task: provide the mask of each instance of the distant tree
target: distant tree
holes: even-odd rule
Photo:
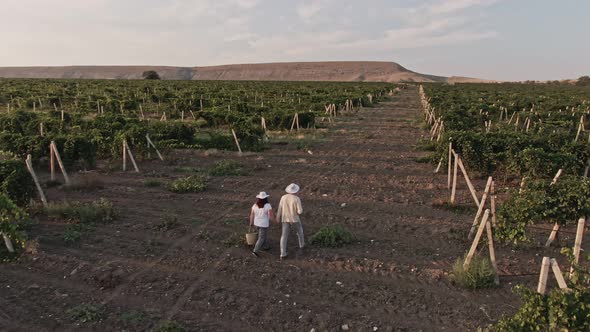
[[[142,76],[144,79],[155,80],[159,80],[161,79],[159,75],[156,71],[151,70],[149,71],[144,71],[142,75]]]
[[[577,86],[590,86],[590,76],[581,76],[576,83]]]

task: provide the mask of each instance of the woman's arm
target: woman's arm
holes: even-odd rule
[[[254,211],[255,210],[251,209],[250,218],[250,226],[252,226],[254,222],[254,218],[255,216]]]

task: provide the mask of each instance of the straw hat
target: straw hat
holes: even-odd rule
[[[286,187],[285,191],[290,194],[294,194],[298,192],[300,189],[300,187],[296,184],[293,183]]]
[[[269,195],[265,192],[263,191],[259,193],[256,197],[256,198],[260,199],[264,199],[269,197],[271,195]]]

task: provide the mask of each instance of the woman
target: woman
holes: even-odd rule
[[[252,252],[254,256],[259,257],[259,251],[263,248],[268,247],[267,240],[267,232],[269,227],[270,221],[274,220],[272,208],[270,203],[268,203],[268,199],[269,195],[265,192],[261,192],[256,196],[257,200],[256,203],[252,206],[251,210],[250,219],[250,226],[255,225],[258,230],[258,239]]]

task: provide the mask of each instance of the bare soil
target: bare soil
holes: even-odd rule
[[[47,193],[49,200],[90,201],[102,197],[111,200],[121,213],[117,220],[85,234],[78,244],[66,247],[62,238],[66,224],[40,216],[32,234],[39,242],[38,253],[26,255],[18,262],[0,266],[0,331],[58,331],[71,330],[108,331],[124,330],[135,331],[152,330],[164,320],[176,321],[191,331],[340,331],[345,324],[352,331],[465,331],[492,323],[503,314],[514,312],[520,303],[510,288],[518,282],[534,286],[543,254],[557,257],[557,248],[545,249],[535,245],[518,249],[497,247],[502,286],[491,290],[468,291],[454,285],[449,275],[453,262],[470,248],[466,237],[474,214],[471,210],[459,215],[439,204],[448,199],[445,174],[433,174],[433,165],[417,161],[428,153],[416,150],[417,142],[428,133],[421,126],[417,88],[409,88],[376,108],[366,108],[353,115],[338,118],[326,137],[301,150],[294,144],[273,144],[268,151],[240,156],[231,152],[175,151],[164,161],[140,161],[140,173],[114,171],[102,166],[97,172],[74,174],[78,180],[91,177],[103,182],[103,188],[73,191],[52,187]],[[276,206],[285,186],[292,182],[300,184],[304,211],[302,220],[307,238],[324,225],[341,224],[355,235],[357,241],[342,248],[326,249],[310,245],[297,254],[295,234],[290,235],[288,260],[279,261],[280,227],[273,225],[269,234],[272,249],[257,259],[243,243],[250,208],[257,193],[264,190],[270,193],[272,205]],[[178,172],[181,167],[207,168],[222,159],[234,159],[246,164],[247,176],[211,177],[207,192],[175,195],[162,186],[149,188],[144,185],[144,179],[158,178],[164,184],[187,173]],[[97,322],[77,323],[67,311],[84,303],[104,306],[104,314]],[[461,183],[458,197],[464,206],[473,205],[465,185]],[[166,216],[177,216],[178,222],[165,225]],[[478,179],[473,182],[481,193],[485,180]],[[561,241],[573,242],[567,233]]]

